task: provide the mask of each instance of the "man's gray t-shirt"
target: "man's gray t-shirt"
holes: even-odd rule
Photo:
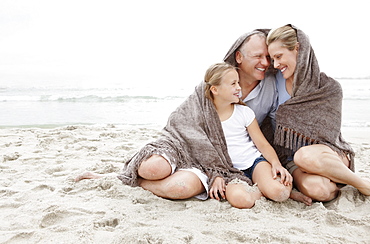
[[[276,85],[276,79],[275,74],[270,73],[266,73],[265,79],[261,80],[259,84],[253,89],[243,101],[245,103],[254,111],[257,120],[260,127],[262,123],[267,116],[271,118],[273,128],[275,128],[275,116],[278,104],[278,97]]]

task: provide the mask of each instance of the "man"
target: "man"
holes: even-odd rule
[[[282,76],[276,73],[270,66],[270,59],[266,43],[266,36],[269,30],[265,29],[259,29],[245,34],[238,38],[232,46],[224,58],[224,61],[233,65],[238,68],[240,86],[242,94],[241,98],[254,112],[257,120],[264,134],[270,143],[272,143],[273,137],[273,132],[275,129],[275,115],[278,105],[278,95],[276,85],[276,79],[281,79]],[[296,191],[292,191],[290,198],[297,201],[302,202],[308,205],[312,205],[312,199]],[[231,187],[240,187],[236,185],[231,185]]]
[[[267,48],[266,41],[266,37],[268,30],[261,29],[250,32],[243,35],[236,40],[224,58],[224,61],[238,67],[239,80],[242,91],[242,96],[241,98],[255,113],[256,118],[267,139],[271,142],[275,119],[275,114],[277,107],[277,97],[276,80],[274,72],[272,68],[270,70],[270,59]]]

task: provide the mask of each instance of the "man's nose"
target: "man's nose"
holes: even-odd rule
[[[261,64],[265,66],[269,66],[270,62],[270,59],[269,58],[265,56],[265,57],[262,58]]]

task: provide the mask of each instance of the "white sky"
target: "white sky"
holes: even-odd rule
[[[242,34],[257,28],[272,28],[291,23],[303,30],[310,38],[322,71],[333,77],[349,76],[359,77],[370,76],[369,59],[370,55],[369,36],[370,13],[367,1],[273,1],[245,0],[235,1],[199,0],[171,1],[155,0],[140,1],[48,0],[0,0],[0,84],[31,82],[36,84],[77,82],[85,86],[103,86],[110,84],[124,86],[157,84],[168,90],[181,86],[186,83],[192,86],[198,84],[203,77],[205,71],[211,64],[221,61],[233,42]]]

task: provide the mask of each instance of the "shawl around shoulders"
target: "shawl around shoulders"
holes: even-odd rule
[[[126,185],[137,186],[137,171],[142,161],[150,157],[151,155],[165,153],[170,159],[171,163],[175,163],[177,169],[191,168],[194,167],[200,170],[207,175],[209,179],[208,183],[210,187],[217,176],[224,178],[226,183],[237,178],[245,181],[251,184],[251,180],[245,176],[241,171],[233,167],[230,157],[227,150],[226,142],[219,117],[212,101],[205,97],[205,83],[204,81],[196,87],[194,92],[170,115],[167,124],[163,129],[160,138],[153,142],[146,145],[126,163],[123,172],[117,177]]]
[[[350,158],[350,169],[354,171],[354,152],[350,145],[343,139],[341,132],[342,106],[342,88],[338,81],[321,72],[316,58],[307,36],[299,29],[291,25],[293,29],[296,29],[299,45],[296,69],[294,75],[292,97],[284,103],[279,106],[276,115],[276,128],[274,138],[274,143],[279,155],[288,155],[303,146],[314,144],[322,144],[326,145],[341,155],[348,155]]]

